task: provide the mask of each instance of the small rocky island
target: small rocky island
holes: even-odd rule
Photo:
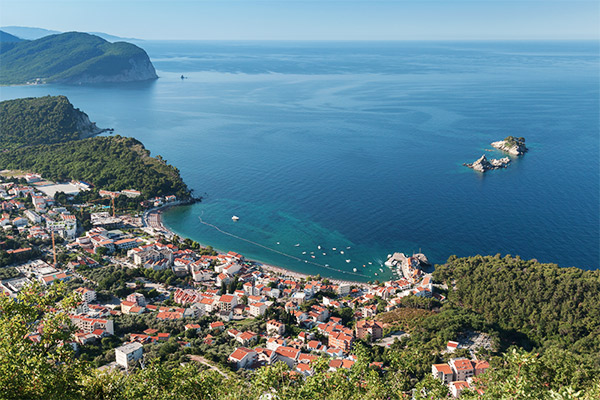
[[[523,154],[528,151],[527,147],[525,145],[525,138],[521,137],[517,138],[512,136],[509,136],[503,140],[491,143],[493,147],[502,151],[507,152],[512,155],[519,156]]]
[[[493,159],[488,161],[485,155],[482,155],[479,159],[472,163],[468,163],[462,164],[476,171],[481,172],[485,172],[491,170],[503,168],[507,167],[511,160],[507,157],[499,159]]]

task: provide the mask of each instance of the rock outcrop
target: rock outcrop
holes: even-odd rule
[[[476,171],[481,172],[485,172],[489,170],[499,169],[502,168],[506,168],[510,162],[510,158],[506,157],[499,159],[493,159],[488,161],[485,155],[482,155],[479,159],[472,163],[468,163],[462,164]]]
[[[525,145],[525,139],[522,137],[517,138],[512,136],[508,136],[505,140],[499,141],[491,143],[493,147],[508,153],[512,155],[519,156],[523,154],[528,151],[527,147]]]

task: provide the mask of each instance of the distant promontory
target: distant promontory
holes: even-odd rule
[[[528,151],[527,147],[525,145],[525,138],[521,137],[517,138],[512,136],[509,136],[503,140],[491,143],[492,146],[502,151],[508,152],[509,154],[517,156],[523,155],[524,153]]]
[[[2,35],[2,42],[0,48],[0,84],[6,85],[11,84],[55,83],[76,84],[145,81],[159,78],[146,52],[136,45],[125,42],[111,43],[95,35],[77,32],[69,32],[64,34],[51,35],[32,41],[23,40],[15,41],[8,35]]]

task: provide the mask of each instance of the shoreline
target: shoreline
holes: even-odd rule
[[[177,236],[182,237],[167,227],[165,225],[162,220],[162,213],[170,208],[182,205],[180,202],[176,204],[169,204],[165,205],[145,211],[143,218],[144,227],[150,227],[160,232],[161,231],[165,233],[170,237]],[[308,274],[291,270],[283,267],[265,263],[259,260],[249,259],[246,260],[259,265],[261,269],[290,278],[297,279],[305,279],[311,277],[315,278],[315,275]],[[334,278],[321,275],[322,278],[327,279],[331,282],[337,284],[347,284],[355,286],[367,287],[370,286],[367,282],[364,282]],[[220,254],[225,254],[228,252],[220,249],[212,248]],[[147,224],[147,220],[153,221]]]

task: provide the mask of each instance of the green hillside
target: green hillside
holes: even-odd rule
[[[132,44],[124,42],[111,43],[97,36],[78,32],[70,32],[61,34],[47,36],[33,41],[23,41],[15,44],[9,49],[0,53],[0,62],[2,66],[0,73],[0,84],[22,84],[40,79],[44,82],[57,82],[73,84],[80,83],[137,81],[157,78],[154,68],[144,50]]]
[[[19,42],[23,41],[23,40],[16,36],[10,34],[4,31],[0,30],[0,53],[1,53],[5,52],[11,49]]]
[[[73,106],[65,96],[47,96],[38,98],[26,98],[4,101],[0,102],[0,149],[9,149],[27,145],[50,144],[80,139],[94,134],[101,131],[94,124],[90,122],[87,115]]]
[[[189,190],[179,175],[179,171],[174,167],[169,165],[160,158],[150,157],[150,152],[137,140],[116,135],[111,137],[98,137],[56,144],[31,146],[0,154],[0,169],[17,169],[33,171],[53,180],[75,179],[90,182],[98,188],[110,190],[120,190],[134,188],[141,191],[144,198],[163,195],[174,194],[181,198],[189,198]]]

